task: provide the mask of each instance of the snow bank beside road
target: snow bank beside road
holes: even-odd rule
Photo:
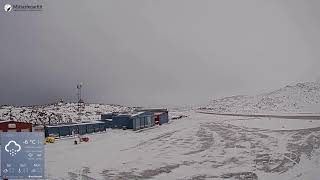
[[[320,127],[320,121],[316,120],[305,120],[289,119],[269,118],[246,118],[242,119],[234,120],[226,121],[226,122],[237,126],[251,128],[265,129],[272,130],[293,130],[304,129]]]

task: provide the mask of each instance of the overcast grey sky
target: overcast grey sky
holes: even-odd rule
[[[273,90],[285,85],[303,81],[314,81],[320,77],[320,34],[320,1],[316,0],[167,0],[78,0],[68,1],[56,0],[54,1],[37,1],[44,4],[44,10],[40,12],[13,12],[5,13],[2,8],[5,3],[1,1],[0,25],[0,104],[38,104],[49,103],[60,97],[73,102],[76,98],[76,84],[81,80],[84,84],[84,99],[89,102],[110,103],[133,105],[186,105],[206,103],[211,99],[219,97],[240,94],[252,94]]]

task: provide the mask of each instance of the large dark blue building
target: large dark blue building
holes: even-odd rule
[[[169,114],[167,109],[163,108],[153,108],[151,109],[140,109],[139,111],[145,112],[149,112],[154,113],[154,118],[155,124],[161,125],[165,123],[168,123],[169,121]]]
[[[151,127],[157,124],[162,125],[160,124],[168,123],[169,119],[168,114],[168,110],[166,109],[141,109],[134,113],[109,113],[103,114],[102,113],[100,122],[101,121],[106,123],[106,127],[109,128],[114,128],[129,129],[138,130],[144,128]]]
[[[112,123],[111,128],[120,128],[138,130],[144,128],[150,127],[154,126],[154,114],[151,112],[136,112],[138,113],[128,114],[119,114],[117,115],[112,118]]]

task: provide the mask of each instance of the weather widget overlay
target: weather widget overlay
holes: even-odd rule
[[[10,132],[6,133],[1,133],[1,177],[8,179],[33,179],[44,178],[44,134],[39,132]]]

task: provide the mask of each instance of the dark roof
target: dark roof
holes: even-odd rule
[[[0,120],[0,123],[6,123],[10,122],[19,123],[31,124],[33,123],[23,122],[12,120]]]
[[[162,108],[151,108],[147,109],[138,109],[138,111],[143,111],[156,112],[168,112],[168,109]]]

